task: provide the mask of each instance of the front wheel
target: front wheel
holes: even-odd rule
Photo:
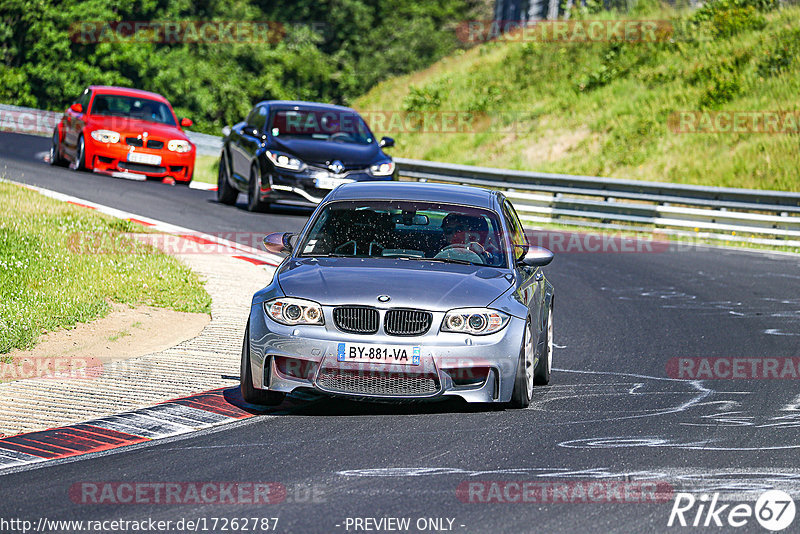
[[[57,166],[63,166],[64,160],[61,154],[60,147],[60,143],[58,129],[55,129],[52,137],[52,141],[50,150],[49,161],[50,165]]]
[[[261,193],[262,181],[260,169],[255,163],[251,168],[250,178],[248,186],[248,203],[247,207],[249,211],[254,212],[264,211],[267,205],[261,198]]]
[[[530,319],[526,323],[519,358],[512,396],[510,404],[512,408],[528,408],[533,395],[534,375],[534,358],[535,346],[531,330],[532,325]]]
[[[71,166],[72,169],[78,171],[82,171],[86,169],[85,156],[85,143],[83,135],[81,135],[78,140],[78,146],[74,161]]]
[[[218,173],[217,202],[228,205],[232,205],[236,202],[238,195],[238,191],[230,183],[228,166],[224,152],[221,154]]]
[[[257,405],[272,406],[276,406],[282,403],[285,397],[284,393],[254,388],[252,382],[249,342],[249,321],[245,331],[242,352],[240,375],[240,389],[243,399],[248,403]]]
[[[553,352],[553,309],[552,304],[549,308],[546,330],[546,340],[544,345],[543,352],[539,359],[534,376],[536,385],[545,385],[549,384],[551,376]]]

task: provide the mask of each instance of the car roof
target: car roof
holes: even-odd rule
[[[255,105],[260,105],[265,104],[277,108],[286,108],[288,109],[296,107],[307,109],[329,110],[345,112],[357,113],[352,108],[319,102],[280,100],[268,100],[259,102]]]
[[[438,202],[471,206],[495,210],[498,203],[499,192],[475,187],[460,185],[416,182],[372,181],[363,181],[344,184],[338,187],[327,197],[327,201],[358,200],[368,199],[373,200],[396,200]]]
[[[147,91],[137,89],[115,86],[107,86],[94,85],[88,87],[93,93],[110,94],[129,96],[145,98],[156,100],[166,103],[168,103],[167,99],[163,96],[159,94]]]

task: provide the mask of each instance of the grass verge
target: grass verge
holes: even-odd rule
[[[177,311],[206,313],[210,311],[211,299],[197,276],[175,258],[119,235],[124,232],[141,232],[142,228],[132,222],[117,219],[48,198],[14,184],[0,183],[0,354],[32,346],[42,333],[72,326],[104,315],[110,310],[109,301],[137,305],[148,305],[173,309]],[[87,253],[74,251],[70,244],[75,236],[115,235],[126,243],[121,253]]]
[[[677,133],[670,125],[671,117],[686,111],[702,113],[753,111],[799,114],[800,70],[800,6],[761,10],[752,0],[716,0],[695,11],[675,11],[642,2],[629,14],[576,12],[572,20],[622,19],[663,20],[677,29],[673,37],[659,42],[571,42],[495,41],[455,54],[422,71],[383,82],[353,104],[366,114],[397,111],[430,114],[436,127],[436,112],[462,112],[499,118],[476,127],[450,133],[424,133],[400,129],[374,132],[395,137],[397,143],[391,154],[404,157],[523,170],[732,187],[800,191],[796,162],[800,161],[800,136],[796,124],[785,133],[750,133],[732,130],[722,133]]]
[[[219,155],[196,155],[195,168],[193,177],[193,181],[217,185],[218,178],[219,160]]]

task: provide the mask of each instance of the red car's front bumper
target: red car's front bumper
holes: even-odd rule
[[[192,179],[195,162],[196,149],[193,145],[189,152],[181,153],[168,150],[166,146],[162,149],[154,149],[142,147],[133,147],[120,143],[104,143],[95,141],[90,135],[85,138],[86,164],[89,169],[102,173],[120,177],[171,178],[178,182],[188,182]],[[156,164],[131,161],[137,157],[130,154],[143,154],[160,157],[160,162]]]

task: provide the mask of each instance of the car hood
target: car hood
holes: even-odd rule
[[[285,295],[313,300],[324,305],[354,304],[387,307],[405,307],[444,311],[452,308],[487,306],[508,290],[514,278],[509,270],[477,266],[417,261],[382,259],[335,258],[292,259],[283,265],[276,275],[280,286]],[[384,304],[377,302],[378,295],[387,295],[392,299]]]
[[[376,143],[365,145],[317,140],[295,139],[283,139],[273,138],[276,148],[289,153],[306,162],[326,166],[330,163],[337,160],[341,161],[346,169],[364,168],[386,158]]]
[[[107,129],[116,131],[123,136],[137,136],[147,131],[149,137],[166,140],[173,139],[189,140],[186,134],[177,127],[157,123],[138,120],[123,117],[107,116],[92,116],[90,122],[91,129]]]

